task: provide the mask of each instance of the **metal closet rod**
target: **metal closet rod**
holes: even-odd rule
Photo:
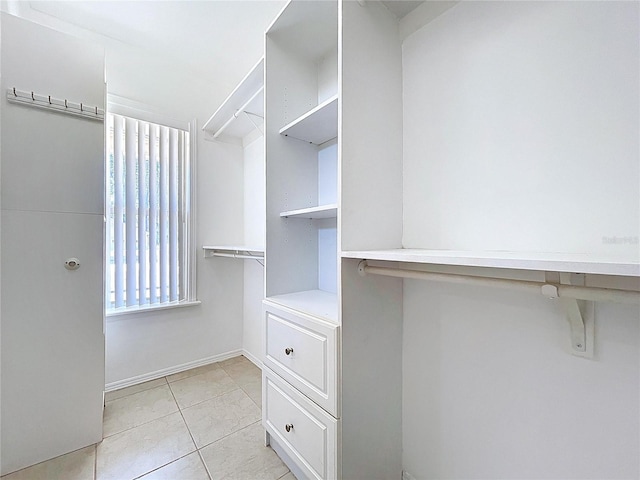
[[[261,116],[251,112],[247,112],[246,110],[248,106],[260,93],[264,91],[264,85],[259,90],[250,97],[236,112],[232,114],[230,118],[214,133],[213,138],[218,138],[231,123],[242,113],[251,114],[256,116],[262,118]],[[255,123],[250,119],[251,122],[255,125]]]
[[[550,298],[564,297],[579,300],[633,304],[640,304],[640,292],[637,291],[567,285],[528,281],[491,278],[454,274],[428,272],[395,268],[369,266],[365,259],[358,264],[358,270],[361,275],[370,274],[413,279],[434,281],[457,284],[485,286],[502,288],[544,295]]]
[[[214,256],[241,259],[246,259],[263,260],[263,256],[255,256],[247,254],[235,253],[224,253],[214,252],[212,255]]]

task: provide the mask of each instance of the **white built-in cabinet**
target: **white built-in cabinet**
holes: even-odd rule
[[[105,90],[103,48],[8,14],[0,13],[1,98],[0,102],[1,170],[1,296],[2,338],[0,476],[102,441],[105,362],[104,313],[104,123],[100,120],[62,113],[27,102],[13,103],[13,90],[31,92],[32,97],[78,105],[90,110],[104,112]],[[68,268],[73,258],[78,268]]]
[[[562,291],[584,293],[579,282],[586,280],[587,287],[629,285],[629,292],[615,293],[620,301],[637,301],[638,257],[630,249],[618,255],[593,247],[584,255],[576,245],[558,251],[540,240],[537,251],[527,251],[516,241],[521,233],[505,223],[511,234],[496,238],[496,230],[486,231],[480,221],[446,217],[446,200],[435,211],[425,198],[445,198],[455,208],[459,202],[482,197],[483,187],[467,180],[462,191],[457,181],[465,178],[465,172],[451,173],[464,158],[474,167],[473,155],[448,161],[466,138],[447,143],[447,135],[458,135],[462,128],[438,122],[451,116],[461,123],[450,102],[441,107],[437,90],[427,89],[429,102],[419,108],[406,102],[406,96],[423,101],[423,64],[411,57],[403,68],[403,43],[399,21],[381,2],[290,0],[266,32],[263,84],[251,87],[230,113],[236,118],[263,94],[266,197],[265,278],[262,319],[263,387],[262,412],[267,441],[299,478],[398,479],[403,475],[403,427],[413,422],[402,405],[420,404],[418,399],[402,393],[412,391],[403,372],[423,359],[404,357],[403,349],[415,339],[403,339],[403,327],[437,318],[437,309],[420,309],[420,318],[415,318],[416,291],[428,292],[436,281],[467,282],[486,281],[483,288],[508,287],[551,296]],[[567,351],[579,356],[593,356],[593,307],[578,310],[576,300],[556,302],[567,311]],[[514,199],[514,205],[495,203],[492,208],[503,208],[505,217],[540,205],[550,211],[563,202],[549,191],[541,201],[536,190]],[[439,51],[447,45],[416,46],[413,38],[409,52],[416,57],[423,48],[447,66],[450,58]],[[575,241],[584,228],[554,230],[558,239]],[[589,347],[578,352],[574,335],[582,328]],[[431,70],[428,79],[447,92],[450,85]],[[506,172],[495,181],[511,185],[519,180]],[[402,277],[429,279],[420,286],[405,282]],[[612,292],[590,289],[586,296],[608,295]],[[444,141],[443,151],[429,149]],[[226,254],[241,256],[244,252],[235,249]],[[495,105],[496,116],[505,105]],[[431,104],[443,111],[428,111]],[[225,254],[211,247],[212,254]],[[423,448],[409,445],[411,451]]]
[[[482,123],[467,126],[472,114],[461,117],[456,112],[456,87],[412,57],[405,66],[399,20],[379,1],[290,1],[267,31],[265,57],[266,261],[264,316],[263,422],[271,445],[298,476],[312,478],[401,478],[403,471],[403,426],[413,422],[403,411],[403,369],[404,325],[408,318],[403,309],[416,301],[406,294],[404,277],[453,282],[485,282],[483,286],[515,288],[553,297],[558,292],[569,295],[555,304],[570,322],[565,340],[571,354],[589,357],[593,355],[593,298],[605,299],[612,291],[581,286],[597,287],[605,276],[616,277],[615,289],[629,284],[631,292],[614,292],[620,302],[637,302],[638,254],[630,249],[617,253],[602,247],[582,247],[579,235],[589,229],[579,215],[571,218],[581,224],[565,230],[548,221],[542,234],[528,237],[511,223],[499,224],[490,231],[482,226],[482,217],[499,208],[504,219],[541,208],[551,213],[564,201],[561,193],[547,191],[541,199],[537,187],[507,203],[498,199],[473,218],[448,218],[447,210],[486,196],[482,185],[455,168],[467,159],[469,172],[476,168],[483,181],[494,180],[497,188],[526,182],[506,168],[500,175],[491,170],[491,161],[511,165],[500,149],[509,139],[494,143],[495,155],[480,166],[474,160],[486,143],[472,144]],[[422,46],[437,61],[457,72],[456,56],[443,44]],[[487,106],[488,139],[503,127],[495,120],[506,107],[498,94],[495,106]],[[599,207],[617,219],[621,212],[601,193]],[[545,171],[545,151],[529,159],[537,172]],[[444,105],[437,90],[423,88],[426,78],[452,97]],[[579,165],[582,157],[571,153],[562,165]],[[619,168],[633,176],[634,165],[626,159]],[[488,78],[503,78],[497,66],[490,66]],[[619,225],[637,230],[631,214]],[[456,149],[467,148],[467,139],[474,148],[459,158]],[[437,317],[437,309],[424,312],[424,322]],[[412,55],[422,54],[412,38]],[[544,244],[550,230],[557,240]],[[542,107],[546,115],[555,108],[553,104]],[[534,245],[539,251],[526,251],[523,245]],[[473,107],[480,93],[467,100]],[[590,177],[591,191],[600,192]],[[439,199],[437,210],[428,200]],[[638,193],[628,184],[625,191]],[[551,136],[539,133],[544,142]],[[415,103],[405,103],[409,94]],[[532,214],[522,222],[538,218]]]
[[[378,279],[365,283],[358,281],[345,299],[345,272],[341,272],[340,252],[347,238],[357,248],[400,246],[401,227],[401,96],[400,45],[397,35],[397,20],[379,3],[365,8],[354,2],[290,1],[266,32],[265,67],[266,239],[266,264],[264,317],[263,421],[269,443],[300,478],[399,478],[401,473],[401,295],[396,283]],[[376,297],[353,317],[347,315],[351,302]],[[359,231],[374,214],[382,222],[371,231]],[[366,235],[370,243],[358,243],[359,235]],[[391,48],[376,48],[392,38]],[[370,290],[369,283],[382,288],[377,292]],[[361,70],[359,64],[372,62]]]

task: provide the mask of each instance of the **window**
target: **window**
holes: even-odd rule
[[[187,131],[110,113],[107,116],[107,180],[106,271],[106,306],[108,313],[158,306],[178,304],[194,300],[194,269],[192,265],[193,251],[191,225],[191,190],[190,135]]]

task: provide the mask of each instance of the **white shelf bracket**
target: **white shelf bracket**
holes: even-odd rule
[[[570,328],[571,352],[574,355],[586,358],[593,358],[594,352],[594,316],[595,306],[593,301],[580,300],[564,297],[558,298],[564,311]],[[558,283],[566,285],[581,286],[585,286],[585,274],[554,274],[546,273],[546,281],[552,280]]]

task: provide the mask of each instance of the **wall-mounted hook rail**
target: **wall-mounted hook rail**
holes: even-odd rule
[[[64,99],[55,98],[50,95],[43,95],[35,93],[32,91],[26,91],[18,90],[14,87],[7,90],[7,99],[10,103],[14,103],[76,116],[88,119],[100,121],[104,121],[105,110],[99,106],[91,107],[87,106],[84,102],[77,103]]]

